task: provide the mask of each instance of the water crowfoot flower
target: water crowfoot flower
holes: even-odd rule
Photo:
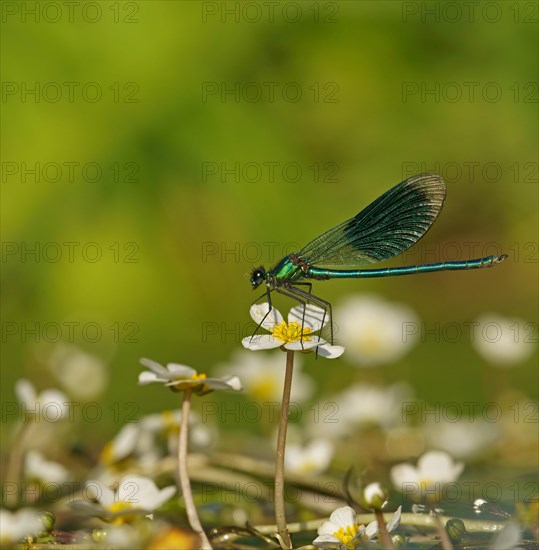
[[[260,402],[278,401],[281,397],[284,378],[284,373],[282,369],[282,354],[280,350],[262,354],[263,353],[253,354],[249,350],[243,349],[235,352],[228,363],[218,366],[218,372],[229,372],[232,365],[235,372],[241,379],[245,392]],[[293,402],[302,403],[309,399],[315,391],[315,381],[306,373],[302,372],[302,363],[303,355],[295,357],[295,370],[291,398]]]
[[[207,378],[205,374],[198,374],[193,368],[180,364],[170,363],[165,367],[150,359],[141,359],[140,362],[151,370],[142,372],[139,376],[139,384],[143,385],[155,382],[161,382],[176,392],[183,392],[183,398],[178,446],[178,476],[185,503],[189,523],[191,527],[200,537],[200,548],[207,550],[212,547],[202,527],[193,499],[187,467],[187,457],[189,422],[190,407],[192,394],[203,395],[217,389],[238,391],[242,389],[241,382],[237,376],[226,376],[222,378]]]
[[[344,347],[331,345],[321,337],[317,332],[321,331],[328,322],[329,318],[324,310],[311,304],[295,306],[289,311],[287,323],[277,308],[271,308],[268,302],[260,304],[253,304],[250,309],[250,314],[253,320],[261,327],[267,330],[272,334],[262,334],[244,338],[241,344],[246,348],[254,351],[268,349],[280,348],[287,352],[285,375],[278,432],[275,475],[275,492],[274,497],[276,522],[282,546],[288,548],[292,548],[292,543],[286,523],[284,501],[284,479],[286,438],[294,359],[294,351],[307,351],[316,349],[318,355],[330,359],[339,357],[344,351]]]
[[[43,422],[54,423],[67,416],[69,411],[68,407],[69,403],[67,396],[59,390],[50,389],[38,394],[31,382],[25,379],[19,379],[15,385],[15,392],[19,401],[24,420],[21,428],[18,433],[9,458],[5,481],[20,487],[21,470],[24,463],[24,455],[28,444],[31,440],[37,426],[43,426]],[[6,494],[5,503],[9,506],[15,506],[18,496],[16,491]]]
[[[420,457],[416,467],[403,463],[392,467],[390,474],[394,486],[405,495],[416,501],[426,501],[430,503],[434,503],[440,500],[443,487],[447,484],[456,481],[464,468],[464,463],[455,463],[450,455],[441,451],[430,451]]]
[[[268,330],[272,334],[257,334],[243,339],[242,344],[245,348],[255,351],[280,347],[288,351],[305,351],[317,348],[318,355],[331,359],[339,357],[344,351],[344,347],[332,345],[315,333],[323,329],[329,321],[328,315],[320,308],[309,303],[305,308],[305,313],[303,305],[293,307],[289,312],[287,322],[275,307],[270,310],[269,303],[265,302],[261,304],[253,304],[250,309],[251,318],[264,329]]]
[[[535,351],[536,343],[531,338],[524,336],[534,324],[518,318],[506,318],[496,313],[489,313],[480,317],[477,321],[477,328],[472,342],[477,352],[488,362],[495,367],[504,368],[510,368],[527,361]]]
[[[417,501],[426,501],[429,505],[437,527],[443,549],[448,550],[452,548],[447,532],[433,507],[441,498],[444,486],[455,481],[460,475],[464,467],[464,463],[455,463],[450,455],[441,451],[430,451],[421,456],[416,467],[406,464],[398,464],[392,468],[390,473],[394,486],[405,495]]]
[[[190,367],[183,365],[174,363],[170,363],[165,367],[150,359],[142,358],[139,362],[150,369],[149,371],[143,371],[139,376],[139,384],[144,385],[155,382],[161,382],[176,392],[188,390],[198,395],[203,395],[217,389],[238,391],[242,389],[240,381],[237,376],[226,376],[220,379],[214,378],[207,378],[205,374],[198,374],[196,370]]]
[[[2,548],[10,546],[20,541],[25,537],[35,536],[46,529],[41,519],[39,512],[30,508],[22,508],[14,512],[2,508],[0,511],[0,545]]]
[[[328,468],[334,453],[334,447],[333,443],[325,439],[317,439],[312,441],[304,447],[297,445],[290,445],[287,451],[285,462],[288,471],[299,474],[319,474],[323,472]]]
[[[318,537],[313,541],[313,545],[319,548],[326,548],[342,550],[353,550],[360,547],[366,543],[373,542],[378,539],[380,533],[377,521],[373,521],[366,526],[359,523],[356,513],[350,506],[345,506],[337,509],[332,513],[328,521],[324,522],[318,530]],[[399,507],[387,525],[387,529],[389,533],[394,532],[398,527],[400,523],[401,507]]]
[[[56,484],[60,484],[69,479],[69,472],[62,464],[55,462],[47,461],[41,453],[37,451],[29,451],[26,456],[25,463],[25,475],[27,479],[35,480],[44,486],[49,483]]]
[[[170,486],[160,490],[151,479],[140,476],[126,476],[120,481],[116,492],[98,481],[90,481],[86,483],[86,490],[92,494],[97,502],[90,502],[86,500],[78,500],[73,502],[72,506],[76,511],[101,518],[105,521],[116,524],[131,523],[142,516],[149,516],[153,518],[153,512],[172,497],[176,492],[176,487]]]
[[[67,416],[69,401],[66,395],[61,391],[54,389],[45,390],[38,395],[32,383],[25,379],[19,379],[15,385],[15,392],[22,408],[27,417],[34,417],[43,419],[49,422],[55,422]]]
[[[337,307],[334,314],[339,326],[339,337],[346,347],[352,360],[362,367],[374,367],[396,361],[410,350],[418,340],[418,327],[419,319],[413,310],[405,305],[386,301],[382,298],[375,295],[365,294],[351,297],[343,304]]]

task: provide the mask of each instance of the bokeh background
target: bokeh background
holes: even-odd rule
[[[2,241],[2,403],[15,402],[14,383],[23,376],[40,388],[78,386],[80,401],[99,402],[103,413],[99,423],[80,418],[70,440],[94,457],[127,420],[178,406],[177,396],[158,387],[138,387],[139,357],[183,363],[210,374],[233,373],[242,339],[252,328],[248,310],[255,296],[247,282],[253,266],[269,266],[325,230],[351,216],[403,178],[428,169],[442,174],[447,180],[447,201],[438,222],[414,249],[383,265],[402,265],[508,253],[509,259],[492,269],[373,280],[328,281],[315,284],[314,291],[338,308],[366,295],[413,310],[418,330],[414,346],[369,368],[351,354],[333,362],[305,355],[302,370],[315,383],[306,406],[329,399],[355,384],[408,384],[418,402],[440,407],[452,402],[500,403],[529,405],[531,428],[537,425],[538,218],[537,15],[530,3],[489,2],[490,8],[441,2],[286,2],[275,4],[244,2],[136,1],[81,3],[71,13],[59,3],[37,3],[37,15],[32,15],[30,3],[4,2],[2,42]],[[508,360],[501,366],[480,351],[470,324],[493,317],[509,320]],[[218,447],[257,455],[260,438],[272,430],[227,417]],[[508,439],[506,453],[522,457],[526,469],[536,460],[535,442],[512,448]],[[211,395],[204,399],[230,406],[254,400],[253,395]],[[355,447],[339,457],[338,465],[361,462]],[[9,415],[2,440],[4,456],[9,450]],[[91,365],[79,375],[70,359]],[[292,304],[279,297],[276,305],[285,313]],[[412,446],[403,454],[413,457],[426,448]]]

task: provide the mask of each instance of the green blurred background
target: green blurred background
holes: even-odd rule
[[[3,101],[2,110],[2,284],[2,402],[14,400],[13,383],[26,376],[40,388],[58,385],[42,362],[53,337],[42,334],[47,323],[63,327],[62,339],[69,340],[66,322],[75,322],[73,343],[104,360],[110,367],[110,383],[101,401],[105,407],[136,402],[139,415],[177,406],[177,397],[159,387],[137,387],[139,356],[184,363],[211,374],[216,364],[228,361],[250,326],[249,307],[254,297],[247,279],[252,266],[270,265],[328,228],[355,214],[389,187],[414,173],[432,169],[445,175],[449,190],[443,214],[417,249],[387,265],[472,257],[507,252],[510,259],[494,269],[375,280],[322,282],[315,285],[316,293],[337,305],[352,294],[370,292],[411,306],[428,329],[450,323],[464,324],[489,311],[533,323],[537,340],[537,147],[537,29],[527,3],[490,3],[498,9],[456,8],[454,2],[286,2],[276,5],[234,2],[145,1],[80,3],[71,14],[60,2],[42,11],[44,3],[4,2],[2,42]],[[390,382],[409,379],[419,398],[432,402],[490,400],[505,385],[537,398],[537,355],[503,374],[478,356],[467,336],[452,342],[428,336],[398,363],[373,369],[357,369],[344,357],[335,364],[308,356],[304,368],[319,382],[318,394],[345,388],[351,381],[372,380]],[[119,429],[112,415],[97,426],[89,423],[80,429],[97,443]],[[93,342],[79,330],[86,323],[98,324],[103,334]],[[24,253],[24,247],[39,249],[38,257]],[[283,298],[277,304],[285,312],[291,304]],[[38,337],[24,331],[38,323]],[[25,174],[25,168],[38,166],[38,175]],[[64,243],[74,243],[73,262]]]

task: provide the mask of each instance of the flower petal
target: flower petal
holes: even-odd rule
[[[294,307],[290,309],[288,316],[288,322],[296,322],[305,327],[309,327],[314,333],[320,330],[329,322],[329,316],[327,312],[321,308],[312,304],[307,304],[304,309],[303,305],[294,306]]]
[[[317,531],[319,535],[331,535],[340,528],[336,525],[330,521],[325,521],[318,529]]]
[[[182,377],[189,378],[197,374],[196,370],[191,367],[180,364],[172,363],[168,363],[166,369],[167,367],[167,375],[169,379],[172,377]]]
[[[318,355],[322,357],[330,359],[334,359],[340,357],[344,353],[345,349],[343,346],[333,345],[326,343],[319,345],[318,351]]]
[[[146,358],[141,358],[139,361],[140,363],[148,368],[152,371],[159,375],[164,376],[168,373],[167,369],[160,364],[150,359]]]
[[[114,491],[100,482],[95,480],[89,480],[85,485],[86,498],[91,497],[95,498],[101,505],[105,507],[112,506],[115,501],[115,496]]]
[[[441,451],[429,451],[420,457],[418,461],[418,468],[421,473],[422,479],[427,479],[436,482],[452,482],[456,480],[465,466],[461,463],[455,463],[452,457],[448,453]]]
[[[378,523],[376,519],[375,521],[371,522],[366,526],[365,530],[365,534],[369,539],[373,539],[377,534],[379,532]]]
[[[264,334],[262,335],[255,335],[251,337],[247,337],[242,339],[242,344],[246,349],[255,350],[253,351],[268,349],[274,349],[281,346],[284,342],[268,334]]]
[[[121,481],[118,488],[117,497],[119,501],[129,503],[136,508],[142,508],[150,511],[156,508],[153,505],[157,498],[159,493],[156,485],[151,479],[140,476],[126,476]]]
[[[38,401],[44,410],[47,406],[47,420],[50,422],[54,422],[59,420],[68,414],[69,401],[66,395],[61,391],[53,389],[44,390],[38,397]]]
[[[143,385],[155,382],[163,382],[167,380],[162,378],[154,372],[146,371],[144,371],[139,374],[138,381],[139,384]]]
[[[318,338],[313,339],[301,342],[302,341],[289,342],[284,345],[285,349],[293,351],[299,351],[312,349],[318,345]]]
[[[418,472],[416,468],[406,463],[402,463],[394,466],[391,468],[390,475],[392,482],[396,489],[403,493],[406,486],[414,485],[415,490],[419,491],[419,481],[420,481]]]
[[[274,326],[280,324],[284,320],[280,312],[273,306],[270,312],[270,307],[268,301],[260,304],[253,304],[250,309],[251,318],[258,324],[262,324],[260,325],[267,330],[272,330]]]
[[[228,390],[232,389],[226,380],[214,378],[210,378],[202,381],[203,384],[213,389],[222,390]]]
[[[330,518],[330,522],[340,528],[341,527],[346,528],[347,526],[351,526],[357,523],[356,513],[353,508],[349,506],[345,506],[337,509],[331,514]]]
[[[520,528],[518,524],[513,520],[509,520],[505,525],[503,529],[495,536],[490,546],[490,549],[495,550],[505,550],[511,548],[515,548],[515,545],[518,544],[520,537]]]
[[[176,493],[177,489],[176,487],[171,485],[164,488],[160,490],[157,499],[153,502],[158,505],[154,509],[158,508],[166,502]]]
[[[391,533],[397,529],[399,527],[401,519],[401,515],[402,505],[398,507],[398,508],[394,513],[392,517],[388,523],[387,524],[387,529],[389,533]]]
[[[231,376],[226,376],[221,379],[228,385],[230,389],[235,391],[239,391],[243,390],[243,387],[240,380],[238,376],[233,375]]]
[[[29,380],[25,379],[21,379],[16,381],[15,388],[15,393],[20,403],[27,405],[34,405],[37,400],[37,395],[35,389],[33,385]]]
[[[337,538],[332,535],[328,534],[324,534],[319,536],[313,541],[313,545],[320,548],[337,548],[340,546],[340,542]]]

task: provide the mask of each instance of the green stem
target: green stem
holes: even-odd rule
[[[187,467],[188,438],[189,424],[189,419],[191,399],[191,390],[184,390],[184,399],[182,405],[182,412],[180,429],[178,451],[178,473],[182,492],[186,508],[187,515],[189,523],[192,529],[200,536],[201,542],[200,548],[203,550],[211,550],[212,547],[202,527],[194,502]]]
[[[7,468],[5,483],[6,488],[13,487],[5,492],[5,507],[12,508],[16,506],[19,499],[21,476],[23,468],[26,447],[34,428],[37,424],[37,420],[33,421],[25,418],[16,439],[11,452]]]
[[[292,544],[285,517],[284,486],[284,461],[288,419],[293,369],[294,355],[293,351],[287,350],[285,379],[284,384],[279,424],[275,473],[275,514],[278,533],[281,538],[281,544],[283,548],[292,548]]]
[[[378,527],[380,534],[382,545],[384,549],[394,550],[394,546],[390,535],[387,529],[386,524],[384,520],[383,514],[379,509],[374,511]]]

